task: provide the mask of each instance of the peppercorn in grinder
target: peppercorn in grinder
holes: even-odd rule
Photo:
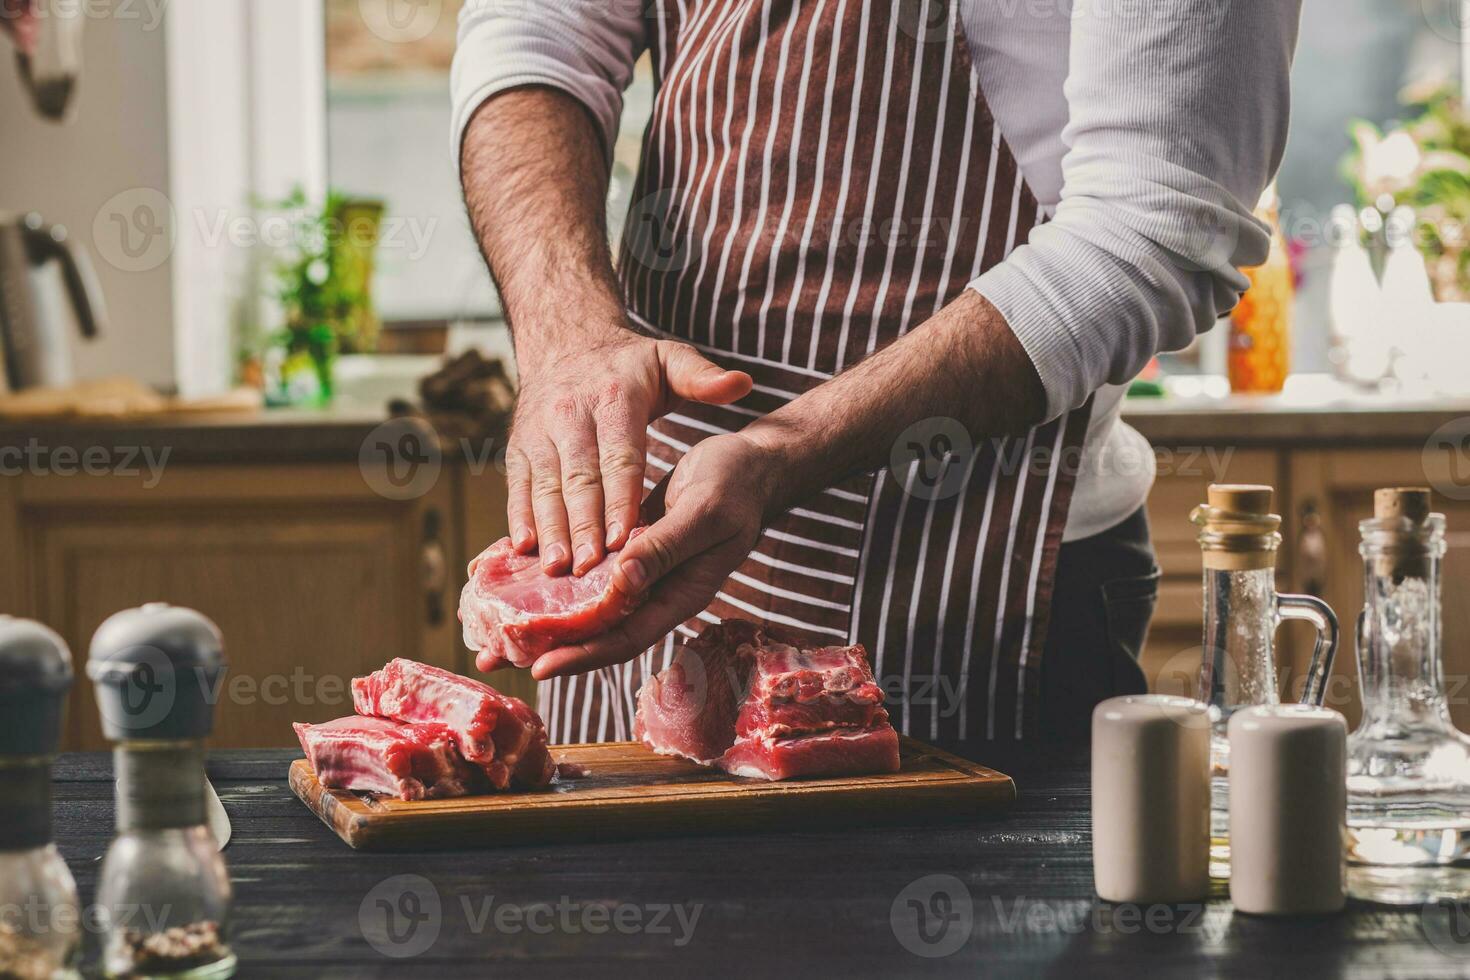
[[[99,627],[92,640],[86,673],[93,682],[105,737],[114,742],[117,834],[104,859],[97,898],[103,931],[103,972],[109,976],[191,978],[233,976],[237,960],[225,941],[231,890],[226,867],[206,826],[204,740],[212,730],[214,700],[225,670],[221,634],[213,622],[195,610],[155,603],[114,614]]]
[[[0,614],[0,977],[74,977],[81,950],[80,910],[75,881],[52,840],[50,761],[58,746],[65,700],[74,675],[67,644],[52,630],[36,622]]]

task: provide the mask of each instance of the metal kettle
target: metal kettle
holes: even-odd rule
[[[74,382],[72,337],[95,338],[106,319],[100,289],[86,252],[74,244],[60,225],[46,225],[36,213],[19,216],[0,214],[0,369],[0,389],[18,390],[40,386],[64,386]]]

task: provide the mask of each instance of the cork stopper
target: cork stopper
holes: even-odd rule
[[[1432,504],[1431,490],[1421,487],[1378,488],[1374,494],[1374,520],[1403,525],[1404,521],[1415,531],[1402,533],[1396,545],[1380,558],[1375,559],[1375,572],[1399,582],[1406,578],[1426,578],[1429,572],[1429,553],[1415,532],[1421,529],[1430,516]]]
[[[1406,518],[1413,524],[1422,524],[1431,512],[1431,492],[1428,488],[1416,487],[1399,487],[1397,488],[1382,488],[1375,491],[1374,498],[1374,517],[1380,519]]]
[[[1279,529],[1282,518],[1272,512],[1274,492],[1270,486],[1241,484],[1211,484],[1207,491],[1207,502],[1192,511],[1191,519],[1200,529],[1198,539],[1202,549],[1206,569],[1237,571],[1274,567],[1281,540]]]
[[[1222,511],[1250,514],[1268,515],[1272,513],[1274,494],[1273,488],[1265,485],[1227,484],[1211,484],[1207,491],[1207,501],[1210,507]]]

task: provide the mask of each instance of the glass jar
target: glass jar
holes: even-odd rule
[[[1357,646],[1363,713],[1359,726],[1348,738],[1349,887],[1354,897],[1391,904],[1412,904],[1470,896],[1470,740],[1454,727],[1449,712],[1442,673],[1440,571],[1446,548],[1444,515],[1428,513],[1428,491],[1381,491],[1374,518],[1360,522],[1365,601],[1358,625]]]

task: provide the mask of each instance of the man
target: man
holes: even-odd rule
[[[627,737],[637,685],[666,662],[677,638],[727,615],[777,622],[827,643],[864,642],[902,729],[932,739],[1081,734],[1098,699],[1145,687],[1137,662],[1157,580],[1142,509],[1153,475],[1149,448],[1118,417],[1123,385],[1159,350],[1179,349],[1229,311],[1247,285],[1237,268],[1263,262],[1269,238],[1249,212],[1279,164],[1288,124],[1288,76],[1300,13],[1296,0],[1004,3],[987,0],[642,0],[574,0],[532,5],[470,0],[463,12],[452,86],[467,207],[512,327],[522,386],[507,454],[511,538],[555,574],[579,574],[619,547],[616,584],[645,601],[620,629],[537,661],[540,703],[557,740]],[[616,272],[601,219],[622,93],[643,50],[650,52],[657,92]],[[643,493],[667,478],[662,517],[630,543]]]

